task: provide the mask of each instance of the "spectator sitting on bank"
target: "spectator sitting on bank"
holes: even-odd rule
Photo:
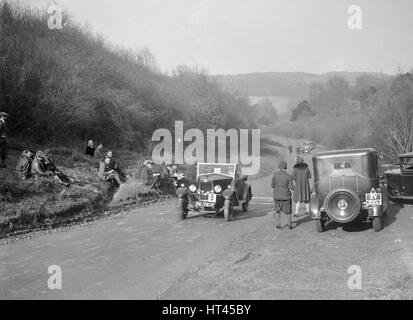
[[[67,185],[71,183],[79,182],[79,180],[76,180],[66,175],[59,169],[57,167],[54,163],[52,156],[52,155],[49,149],[46,149],[44,152],[46,159],[45,169],[48,171],[53,172],[56,177],[63,183]]]
[[[38,150],[40,151],[37,151],[33,160],[31,163],[31,174],[36,180],[40,177],[50,177],[54,175],[51,171],[47,171],[46,168],[47,161],[46,156],[43,151]]]
[[[92,157],[94,157],[94,155],[95,149],[93,140],[89,140],[85,151],[85,155]]]
[[[113,158],[106,157],[104,161],[103,168],[103,178],[107,181],[115,180],[118,186],[119,186],[124,182],[127,180],[128,176],[125,175],[123,171],[113,159]]]
[[[104,157],[103,150],[103,145],[104,144],[100,143],[99,144],[95,150],[93,157],[99,161],[104,160],[103,157]]]
[[[169,164],[168,163],[167,168],[169,172],[169,175],[172,177],[176,177],[177,173],[177,165],[175,164]]]
[[[24,150],[21,154],[16,166],[15,170],[16,174],[19,179],[24,180],[28,179],[30,177],[31,167],[31,163],[34,157],[34,153],[28,150]]]
[[[150,160],[145,160],[144,162],[144,166],[140,174],[140,178],[143,182],[143,183],[151,188],[157,188],[159,184],[160,177],[160,173],[154,173],[153,170],[153,162]]]

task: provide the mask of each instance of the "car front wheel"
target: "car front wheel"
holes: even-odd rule
[[[242,210],[243,212],[247,212],[248,211],[249,201],[246,201],[242,203]]]
[[[382,216],[378,216],[380,217],[375,217],[373,220],[373,227],[375,231],[376,232],[377,232],[381,231],[383,227],[382,222]]]
[[[225,200],[224,207],[224,213],[225,221],[231,221],[233,218],[233,209],[234,211],[232,204],[230,200]]]
[[[178,201],[178,214],[180,214],[182,218],[182,219],[186,219],[188,214],[188,210],[187,206],[188,206],[186,199],[182,198],[179,198]]]
[[[322,219],[319,219],[315,220],[315,221],[317,232],[321,233],[325,231],[325,221]]]

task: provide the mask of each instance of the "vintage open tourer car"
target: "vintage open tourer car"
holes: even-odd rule
[[[311,197],[310,206],[310,214],[315,221],[318,232],[324,232],[326,223],[332,221],[342,224],[351,222],[356,220],[363,221],[372,221],[375,232],[382,230],[382,220],[386,205],[386,199],[383,195],[380,186],[381,182],[378,170],[378,161],[379,157],[376,150],[371,148],[365,148],[363,149],[341,150],[327,151],[318,153],[313,156],[314,180],[314,191]]]
[[[406,200],[410,201],[413,200],[413,152],[409,152],[411,153],[400,154],[398,158],[399,158],[399,163],[397,164],[397,168],[392,168],[383,173],[387,183],[387,192],[389,199],[394,200]]]
[[[234,206],[241,206],[243,211],[246,212],[250,201],[252,197],[251,187],[247,182],[247,176],[240,177],[238,173],[236,164],[212,163],[198,163],[197,170],[196,182],[188,186],[183,185],[179,185],[176,193],[178,197],[178,210],[180,215],[185,219],[190,211],[198,212],[203,211],[207,211],[219,213],[223,211],[226,222],[234,219]]]

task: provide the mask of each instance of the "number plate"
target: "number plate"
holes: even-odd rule
[[[373,206],[382,205],[382,195],[383,194],[374,192],[375,193],[369,193],[365,194],[366,198],[366,205],[369,206]]]
[[[197,202],[198,207],[199,206],[206,207],[214,207],[215,205],[216,204],[212,202],[201,201]]]

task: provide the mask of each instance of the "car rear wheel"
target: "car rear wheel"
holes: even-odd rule
[[[322,219],[319,219],[315,220],[315,221],[317,232],[321,233],[325,231],[325,221]]]
[[[373,220],[373,227],[375,231],[376,232],[377,232],[381,231],[383,227],[382,222],[382,216],[378,216],[380,217],[375,217]]]
[[[225,221],[231,221],[233,218],[233,212],[234,210],[232,204],[230,200],[225,200],[224,207],[224,213]]]
[[[178,201],[178,213],[181,215],[182,219],[186,219],[188,214],[188,210],[187,206],[188,206],[187,200],[183,198],[179,198]]]

